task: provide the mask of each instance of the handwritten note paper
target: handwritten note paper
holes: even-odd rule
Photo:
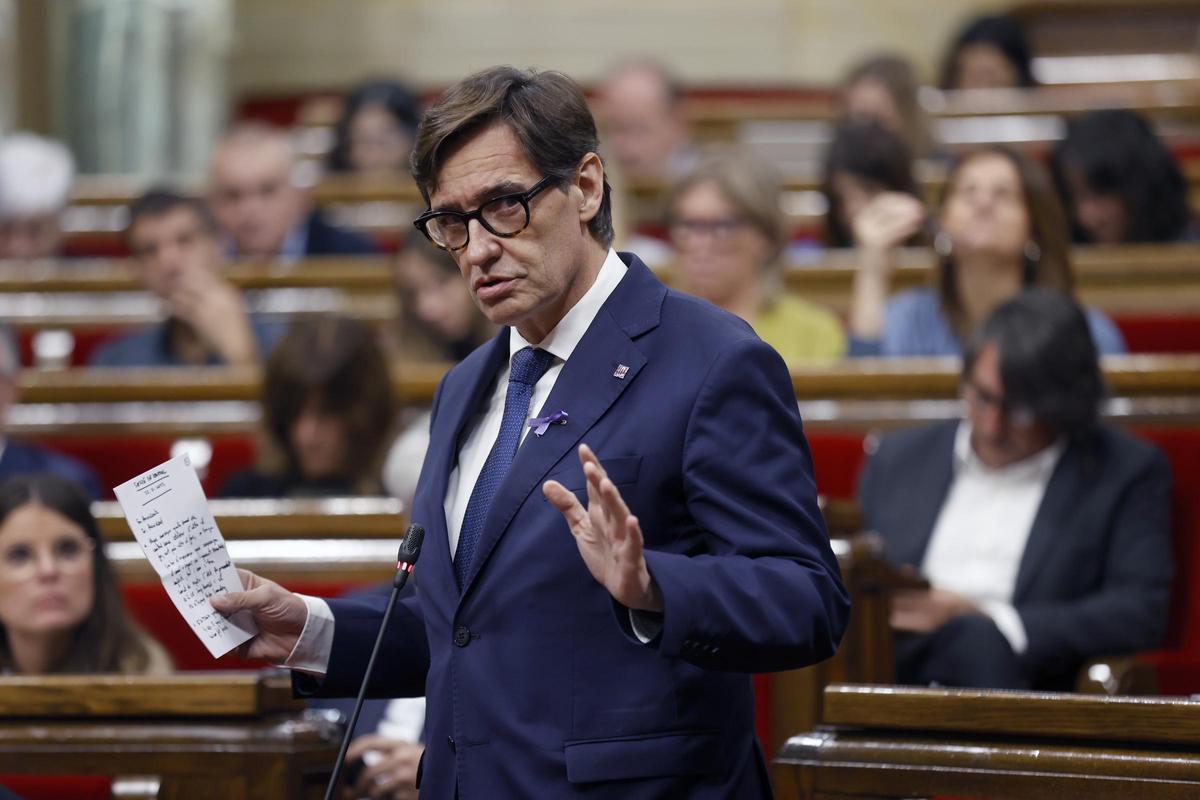
[[[216,524],[195,471],[186,454],[166,462],[116,487],[114,491],[134,535],[177,608],[214,657],[220,657],[256,634],[258,629],[246,611],[225,618],[213,610],[207,599],[213,595],[231,591],[242,591],[243,587],[227,552],[225,541]]]

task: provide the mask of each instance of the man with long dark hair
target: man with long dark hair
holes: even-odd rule
[[[1104,383],[1084,312],[1064,292],[1041,288],[1027,290],[995,309],[975,337],[966,354],[962,383],[965,419],[886,436],[864,471],[859,490],[865,526],[882,534],[890,561],[921,570],[931,588],[900,591],[893,604],[892,625],[897,631],[897,669],[899,682],[1003,688],[1070,689],[1078,669],[1087,658],[1131,652],[1160,645],[1165,630],[1172,569],[1169,536],[1169,466],[1158,449],[1098,421]]]

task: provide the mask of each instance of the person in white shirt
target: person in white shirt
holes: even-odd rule
[[[1160,644],[1165,631],[1172,570],[1169,530],[1170,471],[1164,456],[1154,447],[1098,421],[1104,383],[1085,315],[1069,296],[1051,289],[1029,289],[997,308],[981,328],[967,354],[962,379],[964,419],[887,436],[864,470],[859,491],[865,528],[882,534],[890,561],[919,570],[931,587],[897,592],[890,619],[896,632],[897,679],[903,683],[1003,688],[1071,689],[1079,667],[1089,658],[1133,652]]]

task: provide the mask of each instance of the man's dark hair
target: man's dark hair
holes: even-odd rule
[[[1055,289],[1038,287],[1026,289],[994,310],[976,333],[965,352],[963,376],[970,375],[980,352],[987,344],[994,344],[998,351],[1005,398],[1009,404],[1030,408],[1041,422],[1074,440],[1084,438],[1095,429],[1104,392],[1104,385],[1097,352],[1085,313],[1070,295]]]
[[[1130,110],[1113,109],[1095,111],[1070,121],[1065,137],[1054,150],[1051,161],[1054,178],[1065,206],[1072,209],[1068,172],[1075,171],[1093,193],[1118,195],[1123,205],[1127,222],[1125,242],[1162,242],[1178,240],[1184,236],[1190,220],[1186,180],[1178,164],[1143,116]],[[1088,241],[1086,233],[1073,218],[1073,232],[1077,241]]]
[[[1005,14],[981,16],[972,20],[961,30],[946,54],[941,73],[941,89],[954,89],[957,80],[959,55],[964,48],[973,44],[988,44],[999,50],[1015,69],[1018,75],[1018,86],[1025,88],[1036,86],[1037,82],[1032,73],[1030,48],[1023,30],[1013,18]]]
[[[190,209],[197,217],[206,232],[215,235],[218,230],[215,218],[206,203],[198,197],[185,195],[172,189],[164,187],[157,187],[149,190],[133,201],[129,207],[129,220],[126,230],[127,240],[138,220],[147,217],[158,217],[178,208]]]
[[[913,172],[913,159],[910,149],[901,137],[875,120],[849,119],[838,125],[825,159],[822,190],[827,199],[826,230],[829,244],[836,247],[848,247],[854,245],[852,232],[842,224],[841,198],[834,189],[833,180],[836,174],[845,173],[876,186],[881,190],[902,192],[920,198],[920,193]]]
[[[523,71],[506,65],[475,73],[449,88],[427,112],[418,130],[412,156],[412,173],[427,203],[431,193],[436,190],[443,157],[451,149],[492,122],[502,122],[509,126],[520,142],[526,158],[544,175],[555,178],[561,188],[572,180],[581,161],[589,153],[599,153],[599,143],[594,120],[581,89],[564,74],[552,71]],[[605,177],[601,206],[588,225],[590,233],[601,245],[608,246],[613,238],[610,187]]]

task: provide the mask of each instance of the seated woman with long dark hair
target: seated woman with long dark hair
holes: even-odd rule
[[[1010,148],[996,145],[977,149],[960,160],[951,171],[936,225],[935,247],[939,254],[935,285],[903,292],[889,299],[895,249],[929,223],[924,206],[914,198],[894,193],[878,196],[854,220],[859,253],[850,313],[851,355],[942,356],[961,355],[963,344],[994,308],[1026,287],[1045,286],[1069,292],[1073,285],[1066,220],[1047,173],[1027,157]],[[1103,354],[1126,352],[1125,343],[1114,323],[1098,310],[1088,310],[1088,321],[1098,350]]]
[[[297,321],[280,341],[266,363],[262,399],[267,451],[260,467],[233,475],[220,491],[221,496],[273,498],[381,494],[380,472],[384,449],[388,442],[394,414],[389,369],[373,330],[364,323],[347,318],[323,317]]]
[[[850,119],[842,122],[836,129],[825,158],[822,190],[827,200],[826,227],[826,241],[832,247],[854,246],[854,222],[862,210],[875,198],[890,191],[919,199],[920,193],[914,174],[912,154],[901,137],[877,121],[862,119]]]
[[[1069,122],[1066,136],[1054,149],[1051,165],[1056,184],[1071,221],[1074,238],[1079,242],[1101,244],[1179,241],[1192,235],[1187,181],[1174,157],[1157,136],[1148,120],[1135,112],[1121,109],[1094,111]]]
[[[48,472],[12,477],[0,483],[0,670],[9,674],[91,673],[164,674],[172,669],[166,652],[128,616],[85,491],[71,481]]]

